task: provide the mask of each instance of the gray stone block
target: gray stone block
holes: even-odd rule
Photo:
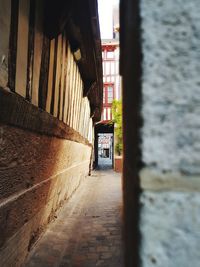
[[[200,158],[199,156],[200,148],[199,144],[200,140],[200,71],[200,36],[199,32],[200,26],[200,2],[197,0],[188,1],[184,0],[170,0],[166,1],[160,0],[141,0],[142,29],[143,71],[142,83],[143,97],[143,103],[142,112],[144,120],[144,127],[141,129],[143,142],[142,146],[143,156],[143,160],[147,166],[154,166],[158,169],[164,171],[174,170],[189,174],[196,174],[200,173]]]

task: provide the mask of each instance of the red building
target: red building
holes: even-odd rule
[[[95,146],[95,164],[98,165],[98,161],[101,165],[102,160],[102,156],[104,159],[105,164],[105,157],[107,157],[107,163],[110,159],[110,163],[114,166],[114,125],[112,122],[112,103],[114,99],[120,100],[121,96],[121,80],[119,74],[119,40],[102,40],[102,59],[103,67],[103,108],[101,117],[101,121],[96,124],[95,131],[96,140],[98,140]],[[109,144],[103,144],[101,136],[109,137]]]
[[[107,41],[103,41],[102,47],[103,69],[103,80],[104,84],[103,99],[103,106],[102,119],[101,117],[102,123],[106,123],[112,120],[112,111],[111,109],[113,100],[116,99],[120,99],[121,95],[120,85],[119,66],[119,42],[115,40],[111,40]]]

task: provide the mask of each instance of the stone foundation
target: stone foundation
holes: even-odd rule
[[[62,205],[64,201],[68,199],[88,174],[91,152],[91,147],[86,145],[68,140],[58,138],[34,133],[21,129],[1,124],[0,129],[0,193],[1,197],[0,204],[0,237],[1,235],[0,250],[1,266],[20,266],[24,260],[28,251],[32,246],[46,226],[54,217],[57,211]]]

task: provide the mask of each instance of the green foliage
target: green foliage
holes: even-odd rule
[[[122,101],[120,100],[114,100],[112,104],[112,113],[113,119],[112,121],[115,125],[115,133],[117,142],[115,146],[115,150],[119,156],[120,154],[121,156],[123,148],[122,133]]]

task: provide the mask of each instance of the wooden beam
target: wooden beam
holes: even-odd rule
[[[67,43],[65,34],[63,34],[62,52],[62,62],[61,79],[61,84],[60,88],[61,88],[60,94],[59,109],[59,119],[62,120],[63,118],[63,105],[64,97],[64,93],[65,87],[64,89],[65,84],[66,68],[66,47]]]
[[[53,86],[53,77],[54,65],[55,49],[55,39],[52,39],[50,45],[50,59],[49,64],[48,81],[48,85],[47,96],[46,107],[46,111],[50,113],[51,111],[52,94]]]
[[[82,83],[80,73],[78,76],[78,86],[77,101],[77,112],[76,125],[75,127],[77,131],[79,129],[79,125],[80,111],[81,106],[82,90]]]
[[[76,66],[73,55],[72,54],[73,67],[72,78],[71,89],[70,87],[71,95],[71,101],[70,116],[70,120],[69,124],[73,129],[73,125],[74,111],[75,111],[74,108],[74,101],[75,85],[75,80],[76,70]]]
[[[53,111],[53,115],[56,117],[58,116],[58,112],[59,96],[60,77],[61,77],[61,61],[62,45],[62,35],[61,33],[58,37],[57,55],[56,64],[56,69],[55,86],[54,103]]]
[[[27,63],[28,57],[27,59],[28,51],[28,43],[29,23],[29,16],[30,0],[19,0],[19,6],[18,23],[18,27],[17,48],[17,57],[16,70],[16,74],[15,91],[19,94],[24,97],[26,97],[27,74]]]
[[[68,43],[67,54],[67,67],[66,67],[67,69],[65,79],[65,89],[64,104],[63,111],[64,109],[63,114],[63,122],[66,123],[67,123],[67,117],[69,102],[69,78],[71,65],[70,56],[70,47]]]
[[[34,42],[33,71],[33,75],[32,94],[31,101],[34,105],[38,106],[39,96],[39,88],[40,72],[42,55],[43,35],[43,18],[44,20],[43,11],[44,13],[43,1],[39,0],[36,0],[35,11],[36,9],[35,16],[35,27]]]
[[[26,94],[26,99],[29,101],[31,101],[32,96],[32,92],[33,74],[33,68],[34,50],[34,46],[35,28],[35,13],[37,13],[37,11],[35,9],[35,1],[30,1],[29,16],[29,24],[28,43],[28,49],[27,68],[27,75]]]
[[[87,111],[87,101],[86,103],[87,99],[88,98],[84,97],[84,101],[83,110],[84,115],[82,125],[82,131],[81,132],[83,137],[85,137],[85,129],[86,125]]]
[[[86,134],[86,138],[88,138],[89,127],[90,121],[90,108],[89,99],[87,102],[87,121]]]
[[[63,109],[62,116],[62,121],[64,121],[65,111],[65,104],[67,84],[67,79],[68,63],[68,42],[65,37],[66,46],[65,47],[66,52],[65,55],[66,56],[64,66],[65,69],[64,74],[64,83],[63,88],[64,86],[63,91],[63,101],[62,106],[63,104],[62,111]]]
[[[76,126],[77,115],[78,109],[77,111],[78,105],[77,107],[78,95],[78,74],[79,74],[77,65],[76,65],[74,85],[74,98],[73,105],[74,109],[73,116],[73,127],[75,130]]]
[[[40,72],[39,91],[39,107],[45,110],[46,106],[47,97],[48,85],[48,80],[49,66],[50,48],[50,39],[46,36],[44,34],[43,38],[42,55]]]
[[[83,113],[83,104],[84,100],[85,99],[81,98],[80,109],[79,124],[78,131],[81,135],[82,127],[82,119],[84,114]]]
[[[9,46],[9,50],[8,69],[8,73],[9,71],[8,78],[8,87],[13,91],[15,91],[16,77],[16,72],[17,52],[17,46],[18,30],[18,26],[19,6],[19,0],[12,0],[11,3],[11,16],[10,31]]]
[[[72,91],[73,77],[74,67],[73,60],[73,56],[70,50],[70,66],[69,79],[69,83],[68,90],[69,88],[68,95],[68,106],[67,119],[67,123],[70,127],[71,124],[70,123],[71,116],[72,102]]]
[[[11,92],[9,92],[0,87],[0,123],[4,123],[42,134],[48,135],[49,136],[53,136],[69,140],[87,145],[90,145],[87,139],[83,138],[79,133],[53,116],[45,111],[44,111],[33,105],[29,102],[19,95]]]

